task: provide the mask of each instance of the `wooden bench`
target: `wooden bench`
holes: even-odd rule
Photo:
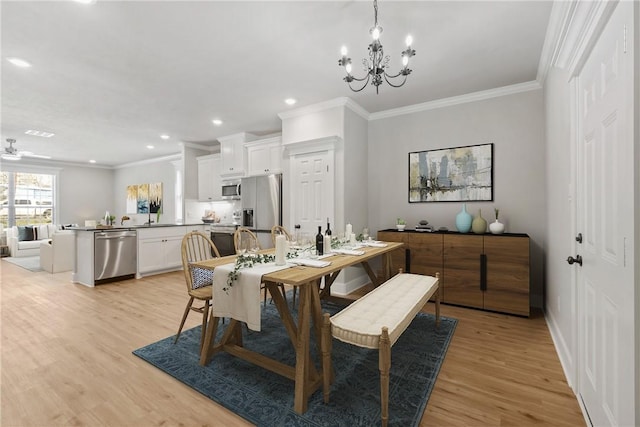
[[[365,295],[332,317],[326,312],[323,318],[321,346],[323,365],[323,390],[325,403],[329,402],[329,386],[332,378],[331,355],[331,337],[356,346],[379,350],[382,426],[387,427],[388,419],[389,376],[391,362],[391,348],[406,329],[417,314],[435,293],[436,299],[436,326],[439,325],[440,300],[439,273],[434,277],[414,274],[404,274],[400,273]]]

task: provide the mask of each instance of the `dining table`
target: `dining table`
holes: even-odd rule
[[[309,398],[315,391],[321,387],[324,367],[320,358],[318,365],[312,360],[310,348],[312,329],[318,349],[321,349],[322,299],[336,299],[331,293],[331,287],[341,271],[348,267],[362,266],[374,286],[378,286],[391,277],[391,253],[405,245],[401,242],[375,242],[374,245],[357,247],[357,254],[341,253],[332,253],[321,260],[329,262],[325,267],[298,265],[294,264],[295,260],[287,260],[290,267],[267,273],[262,276],[262,281],[272,296],[272,300],[283,323],[295,354],[295,365],[291,366],[269,357],[243,347],[242,340],[242,322],[232,317],[217,343],[215,340],[220,322],[220,316],[211,309],[206,329],[205,339],[200,356],[200,364],[205,366],[216,353],[225,352],[290,379],[294,381],[294,410],[299,414],[306,412]],[[293,315],[282,292],[278,289],[279,283],[299,288],[299,295],[297,316]],[[195,262],[191,266],[215,271],[217,267],[235,262],[236,255]],[[370,265],[369,261],[382,257],[382,269],[378,275]],[[275,249],[267,249],[259,253],[273,253]]]

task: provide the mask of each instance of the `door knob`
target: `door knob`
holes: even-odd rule
[[[575,239],[578,243],[582,243],[583,239],[582,233],[578,233]]]
[[[576,257],[569,256],[567,259],[567,262],[571,265],[575,263],[580,264],[578,265],[582,266],[582,258],[580,255],[576,255]]]

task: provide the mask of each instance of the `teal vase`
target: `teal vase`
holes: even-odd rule
[[[462,209],[456,216],[456,227],[459,232],[463,233],[467,233],[471,230],[473,218],[472,218],[471,214],[468,213],[466,209],[466,204],[463,204]]]

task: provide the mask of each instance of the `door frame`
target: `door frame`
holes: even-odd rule
[[[342,138],[334,136],[320,138],[296,142],[285,145],[284,151],[289,160],[288,170],[291,172],[287,175],[295,176],[296,161],[296,157],[309,154],[326,152],[328,154],[327,159],[327,165],[329,169],[328,178],[330,182],[331,192],[331,197],[328,198],[330,204],[327,208],[330,217],[335,218],[335,199],[336,191],[335,184],[336,180],[335,171],[335,155],[336,149]],[[295,224],[295,207],[292,201],[295,200],[295,195],[296,188],[290,177],[289,182],[288,198],[289,202],[289,222],[288,226],[290,230],[294,230]]]
[[[605,2],[600,1],[589,4],[586,11],[582,9],[584,22],[580,28],[571,31],[574,35],[581,30],[584,34],[579,42],[574,41],[573,49],[565,67],[570,73],[570,136],[570,156],[571,160],[570,173],[572,180],[569,193],[572,200],[570,218],[572,256],[580,252],[581,247],[575,239],[578,232],[578,218],[580,203],[580,198],[578,181],[582,175],[582,167],[579,161],[581,157],[580,142],[583,120],[581,115],[580,78],[586,63],[593,52],[595,45],[602,35],[608,24],[613,13],[620,1]],[[572,371],[573,381],[569,381],[575,394],[587,425],[592,425],[587,409],[580,395],[580,371],[582,363],[579,353],[584,343],[582,319],[584,314],[584,307],[580,304],[583,291],[579,285],[581,278],[581,271],[579,267],[571,270],[571,284],[574,296],[575,316],[572,328],[573,339],[571,345],[571,352],[575,358]],[[634,383],[637,387],[639,372],[634,372]],[[635,126],[631,115],[628,126]],[[579,6],[572,10],[574,16],[579,13],[575,11]],[[636,408],[636,421],[640,415]],[[637,330],[634,335],[635,340],[638,335]],[[636,304],[634,309],[639,310]]]

